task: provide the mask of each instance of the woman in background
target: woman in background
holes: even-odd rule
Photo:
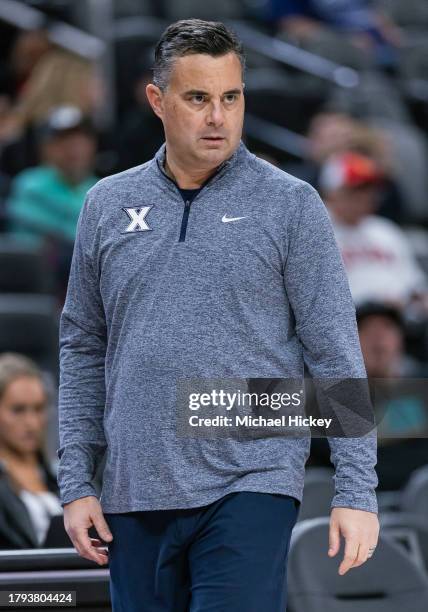
[[[62,508],[59,501],[56,477],[49,464],[44,447],[48,412],[48,395],[42,373],[31,359],[17,353],[3,353],[0,357],[0,549],[38,548],[43,545],[50,523],[51,515],[62,514]]]

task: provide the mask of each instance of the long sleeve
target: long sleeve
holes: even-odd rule
[[[99,462],[107,446],[104,433],[103,420],[105,401],[105,358],[107,342],[107,330],[92,245],[96,231],[97,215],[90,189],[79,216],[66,298],[60,320],[60,334],[59,343],[60,353],[59,418],[59,433],[60,447],[57,451],[58,459],[58,480],[62,505],[88,495],[98,496],[92,482]]]
[[[355,316],[355,309],[341,256],[327,211],[316,190],[305,183],[294,188],[298,209],[289,232],[288,252],[284,272],[285,289],[295,317],[297,334],[302,344],[304,360],[313,379],[362,379],[367,377],[360,346]],[[377,502],[375,489],[379,483],[375,469],[377,461],[377,431],[373,427],[370,432],[361,437],[328,437],[332,462],[335,468],[335,494],[330,507],[339,506],[377,512]]]

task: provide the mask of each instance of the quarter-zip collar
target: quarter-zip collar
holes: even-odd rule
[[[241,140],[238,145],[230,157],[222,162],[217,168],[214,174],[209,177],[203,184],[192,200],[185,200],[185,204],[181,223],[180,234],[178,240],[179,244],[185,242],[191,202],[199,198],[201,193],[205,193],[205,190],[211,186],[216,181],[229,171],[245,158],[252,155]],[[169,188],[180,194],[180,198],[182,198],[182,193],[176,182],[166,173],[164,166],[166,154],[166,140],[154,156],[153,164],[155,172],[159,173],[161,179],[167,183]]]
[[[201,189],[206,187],[210,183],[215,181],[221,177],[224,173],[232,168],[240,161],[244,158],[250,155],[250,153],[241,139],[238,146],[230,157],[222,162],[218,167],[215,173],[205,181],[201,187]],[[177,183],[167,175],[164,168],[164,164],[166,155],[166,142],[164,142],[154,156],[155,168],[169,184],[177,189],[178,187]]]

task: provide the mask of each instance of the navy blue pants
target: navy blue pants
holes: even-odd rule
[[[286,608],[287,588],[287,561],[291,532],[297,520],[300,502],[291,496],[243,491],[229,494],[210,504],[198,508],[131,512],[118,514],[106,513],[105,518],[113,535],[113,541],[108,543],[111,599],[113,612],[284,612]]]

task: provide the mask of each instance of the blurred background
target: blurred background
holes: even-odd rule
[[[399,550],[400,575],[405,577],[407,560],[420,574],[422,583],[402,581],[407,593],[426,586],[428,559],[428,422],[426,378],[428,358],[428,0],[139,0],[0,0],[0,583],[11,584],[8,572],[42,568],[49,577],[62,565],[61,581],[74,568],[94,568],[67,549],[71,544],[64,532],[56,482],[58,355],[58,320],[65,297],[78,215],[88,189],[100,178],[143,163],[152,158],[164,140],[162,125],[147,103],[144,86],[150,82],[154,45],[167,25],[178,19],[193,17],[225,21],[244,41],[248,65],[245,79],[246,113],[243,140],[253,153],[317,187],[330,214],[356,306],[360,338],[368,375],[384,380],[395,389],[379,431],[379,502],[385,534],[389,529]],[[332,477],[327,440],[313,439],[307,472],[308,480],[300,522],[328,516]],[[109,609],[104,570],[97,570],[103,576],[94,591],[79,587],[88,610]],[[373,571],[376,591],[381,583],[387,596],[395,586]],[[290,609],[311,611],[310,603],[301,604],[291,594]],[[299,563],[291,556],[293,584],[300,584]],[[384,545],[388,560],[396,554]],[[326,530],[323,522],[309,528]],[[361,610],[377,610],[366,602]],[[101,482],[102,466],[96,480]]]

